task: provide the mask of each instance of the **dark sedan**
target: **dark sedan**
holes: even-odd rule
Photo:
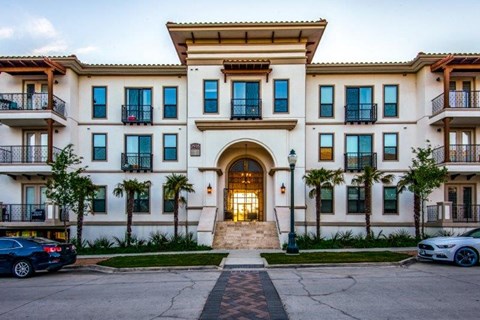
[[[15,277],[22,278],[26,278],[32,275],[35,271],[44,270],[53,272],[60,270],[63,266],[75,263],[77,254],[74,244],[62,243],[45,238],[5,237],[0,237],[0,273],[12,273]]]

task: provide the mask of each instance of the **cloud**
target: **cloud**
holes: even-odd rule
[[[6,27],[2,27],[1,29],[0,27],[0,39],[4,39],[11,38],[13,36],[14,32],[15,31],[11,28]]]
[[[62,40],[58,40],[39,48],[34,49],[33,52],[34,55],[47,55],[52,54],[65,53],[68,47],[66,43]]]
[[[98,50],[98,48],[94,46],[85,46],[87,47],[82,47],[75,50],[75,54],[87,54]]]
[[[54,38],[58,36],[58,33],[53,25],[47,18],[42,17],[40,18],[34,18],[27,23],[26,29],[29,34],[35,37],[38,36],[50,38]]]

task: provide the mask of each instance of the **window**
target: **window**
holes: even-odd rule
[[[346,90],[346,100],[347,104],[345,110],[346,122],[363,121],[376,121],[376,105],[373,104],[373,87],[348,87]]]
[[[124,158],[122,161],[122,165],[124,170],[152,170],[152,137],[148,135],[127,135],[125,138],[125,151]]]
[[[216,80],[204,80],[204,113],[218,113],[218,81]]]
[[[362,170],[366,166],[376,167],[376,154],[372,152],[372,135],[346,135],[346,149],[345,160],[346,170]]]
[[[275,80],[274,83],[274,112],[288,112],[288,101],[289,85],[288,80]]]
[[[395,187],[384,187],[384,195],[383,199],[384,203],[384,213],[389,214],[394,214],[398,213],[397,188]]]
[[[334,159],[333,146],[333,134],[320,134],[320,139],[319,137],[320,142],[319,151],[320,151],[319,158],[320,161],[327,161],[332,160]]]
[[[177,88],[175,87],[164,87],[163,89],[164,105],[164,112],[163,117],[166,118],[177,118]]]
[[[106,150],[107,142],[107,135],[105,134],[92,134],[93,147],[92,148],[92,160],[95,161],[103,160],[107,160],[107,148]]]
[[[319,116],[322,117],[333,117],[334,95],[334,87],[332,86],[320,86],[320,98],[319,96],[320,105]]]
[[[150,189],[146,191],[141,193],[135,192],[134,197],[134,207],[133,212],[138,213],[149,213],[150,199],[149,200]],[[127,197],[127,201],[128,203],[128,199]]]
[[[321,207],[321,213],[333,213],[333,209],[334,189],[331,187],[325,187],[321,188],[321,200],[322,198]]]
[[[98,188],[95,194],[92,205],[93,211],[95,213],[106,213],[106,187],[104,186],[99,186],[96,188]]]
[[[130,122],[151,122],[152,114],[152,88],[126,88],[126,104],[124,113],[123,117]]]
[[[231,117],[234,118],[244,119],[245,118],[261,118],[261,103],[259,89],[259,82],[233,82],[232,114]]]
[[[398,115],[398,86],[396,85],[385,85],[384,88],[384,117],[397,117]]]
[[[94,119],[99,118],[106,118],[106,106],[107,92],[107,88],[103,86],[101,87],[92,87],[92,103],[93,109],[92,114]]]
[[[365,213],[365,188],[363,187],[347,187],[348,199],[348,213]]]
[[[165,189],[164,187],[163,196],[163,212],[168,213],[172,213],[174,210],[174,200],[172,197],[168,197],[168,196],[166,193]]]
[[[163,148],[164,146],[163,159],[164,161],[168,161],[177,160],[177,135],[175,134],[164,134],[163,137]]]
[[[396,133],[384,133],[383,137],[384,143],[384,147],[383,160],[398,160],[398,134]]]

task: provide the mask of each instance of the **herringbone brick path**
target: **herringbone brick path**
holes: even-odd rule
[[[200,319],[207,319],[211,320],[216,319],[243,320],[264,319],[288,319],[280,299],[266,271],[231,271],[222,273],[210,295],[205,306]]]

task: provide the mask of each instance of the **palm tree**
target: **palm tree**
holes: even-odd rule
[[[309,193],[310,198],[315,198],[316,208],[316,236],[318,240],[320,237],[320,227],[321,207],[322,197],[321,192],[322,188],[332,188],[337,185],[344,183],[344,175],[342,169],[334,170],[329,170],[322,168],[319,169],[313,169],[307,174],[303,176],[303,180],[304,179],[307,186],[312,188]]]
[[[171,175],[167,176],[167,180],[164,187],[165,192],[164,197],[171,199],[173,198],[173,203],[174,225],[174,236],[176,240],[178,233],[178,211],[180,203],[187,203],[184,197],[180,195],[180,192],[185,191],[183,192],[191,193],[195,192],[193,188],[193,185],[188,182],[188,178],[184,175],[179,175],[172,173]]]
[[[132,222],[134,206],[134,198],[135,194],[139,195],[145,192],[147,192],[152,182],[148,181],[141,182],[136,179],[130,179],[128,180],[123,180],[123,182],[118,184],[113,191],[113,195],[117,197],[123,197],[124,191],[127,195],[127,227],[126,236],[127,246],[130,246],[131,241],[132,229]]]
[[[416,185],[418,184],[415,177],[415,171],[412,169],[400,178],[397,186],[398,188],[398,193],[401,193],[406,190],[409,189],[413,190],[414,198],[414,215],[415,235],[418,240],[420,237],[420,220],[421,202],[421,198],[417,191]]]
[[[372,202],[372,187],[374,183],[383,182],[381,183],[387,184],[391,183],[394,179],[394,175],[390,174],[386,174],[370,166],[365,166],[362,174],[357,174],[352,180],[352,184],[359,186],[363,185],[365,189],[365,211],[366,231],[367,237],[370,237],[371,233],[370,219]]]
[[[98,187],[94,184],[89,176],[76,176],[72,181],[73,196],[77,203],[73,206],[73,210],[77,215],[77,244],[82,247],[82,241],[83,223],[85,211],[85,202],[91,203],[93,200]]]

